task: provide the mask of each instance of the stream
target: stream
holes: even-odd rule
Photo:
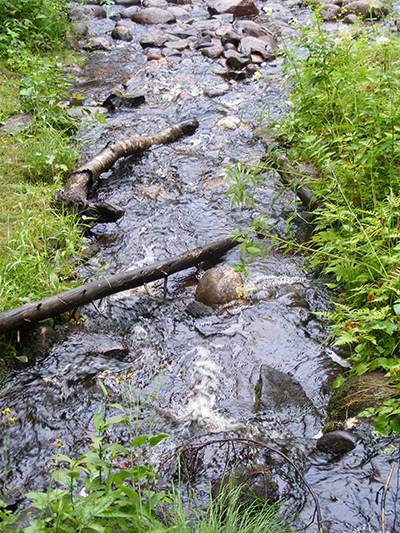
[[[176,447],[227,437],[245,437],[259,440],[285,453],[297,465],[319,500],[325,533],[380,533],[382,492],[393,461],[396,465],[385,502],[386,532],[400,532],[396,503],[400,484],[399,461],[400,438],[377,439],[371,431],[354,428],[355,449],[339,456],[317,450],[315,438],[322,428],[333,383],[347,363],[324,342],[329,334],[328,324],[315,313],[329,311],[331,295],[313,272],[302,269],[302,259],[270,252],[264,260],[255,260],[248,268],[247,299],[223,305],[206,316],[197,316],[190,310],[202,269],[192,268],[169,277],[165,296],[163,280],[115,295],[80,310],[82,319],[78,324],[58,327],[59,338],[48,356],[7,377],[2,384],[0,411],[9,408],[16,423],[0,446],[0,458],[7,456],[7,487],[10,495],[48,489],[52,457],[61,441],[65,455],[76,456],[84,452],[94,431],[93,415],[105,401],[97,380],[101,379],[110,394],[110,401],[130,405],[140,433],[165,433],[171,436],[155,447],[152,460],[157,469]],[[80,273],[83,279],[132,270],[224,238],[235,229],[245,229],[260,215],[267,212],[277,234],[285,234],[286,220],[298,207],[292,191],[283,192],[279,177],[271,172],[255,193],[255,208],[232,208],[226,195],[227,187],[222,178],[225,167],[239,161],[256,163],[266,150],[256,133],[263,113],[277,119],[285,113],[287,96],[280,74],[285,60],[279,56],[256,66],[261,75],[257,80],[250,74],[227,80],[220,59],[207,58],[194,47],[196,39],[213,35],[221,25],[233,23],[231,14],[209,16],[206,1],[194,0],[188,5],[167,4],[176,14],[176,22],[155,25],[131,24],[132,42],[111,39],[110,34],[125,6],[108,7],[107,18],[89,20],[90,35],[108,38],[110,49],[90,52],[81,68],[74,71],[74,92],[83,95],[82,105],[89,108],[101,105],[114,89],[145,96],[145,102],[133,109],[104,110],[105,122],[93,122],[79,134],[84,143],[81,163],[93,157],[109,142],[142,135],[149,135],[194,116],[200,123],[195,133],[166,145],[154,146],[142,155],[121,160],[99,179],[91,197],[123,208],[126,214],[115,223],[93,225],[88,238],[92,255]],[[238,448],[239,456],[260,464],[268,461],[276,478],[280,494],[293,518],[293,527],[317,533],[313,499],[289,464],[262,450]],[[282,372],[298,382],[313,406],[305,413],[290,405],[255,411],[255,390],[263,364]],[[295,35],[295,26],[308,23],[311,11],[292,0],[255,4],[272,8],[270,19],[260,14],[257,19],[284,38]],[[209,484],[221,476],[226,462],[227,448],[208,446],[199,453],[198,464],[193,466],[192,484],[201,502],[207,498]],[[140,41],[156,33],[193,41],[183,51],[172,47],[162,58],[148,62],[147,55],[160,53],[160,48],[140,45]],[[239,262],[239,251],[234,249],[218,261],[218,266],[231,266]],[[306,238],[311,228],[298,215],[294,222],[298,233]],[[165,0],[145,0],[144,6],[167,7]],[[127,433],[113,427],[109,436],[125,440]],[[172,463],[161,474],[174,475]]]

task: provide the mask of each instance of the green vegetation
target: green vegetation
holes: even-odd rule
[[[377,26],[345,27],[334,35],[325,32],[317,19],[313,26],[305,28],[297,45],[307,54],[301,61],[288,50],[284,50],[288,58],[287,73],[291,94],[289,103],[292,110],[281,124],[273,123],[264,126],[273,131],[276,142],[290,147],[288,154],[293,165],[311,161],[319,170],[319,179],[304,180],[321,201],[321,206],[314,214],[314,231],[310,242],[300,246],[293,239],[282,242],[275,236],[268,247],[254,239],[244,242],[241,268],[256,255],[266,253],[274,243],[286,251],[303,251],[309,266],[318,269],[329,281],[328,286],[339,293],[333,312],[326,315],[332,322],[332,341],[337,345],[346,345],[349,349],[353,375],[381,369],[389,376],[394,387],[399,387],[400,381],[400,160],[400,43],[397,37]],[[384,432],[400,431],[399,424],[390,426],[390,416],[399,412],[399,401],[395,400],[372,413],[386,416],[384,431],[381,418],[377,417],[377,428]],[[231,200],[242,202],[248,188],[256,185],[241,171],[242,181],[236,179],[230,192]],[[265,231],[265,221],[259,219],[252,228],[258,236]],[[265,167],[258,170],[259,174],[266,171]]]
[[[233,484],[210,503],[206,510],[202,510],[193,495],[184,505],[181,491],[172,487],[168,492],[157,489],[156,483],[159,478],[150,463],[152,449],[169,435],[151,435],[152,420],[148,421],[150,430],[148,435],[139,435],[137,423],[137,411],[145,405],[136,398],[129,379],[132,374],[116,378],[122,382],[121,389],[122,403],[103,404],[94,416],[93,423],[97,434],[93,435],[87,451],[75,460],[62,453],[55,454],[51,459],[52,473],[48,492],[28,492],[27,497],[33,501],[30,524],[23,530],[17,526],[18,516],[6,510],[4,502],[0,500],[0,531],[10,531],[32,533],[74,533],[79,532],[90,533],[133,532],[137,533],[151,531],[162,533],[218,533],[222,531],[234,531],[238,533],[289,533],[286,522],[277,512],[277,507],[258,502],[240,504],[240,488]],[[109,442],[107,430],[118,423],[128,430],[129,444],[124,446],[118,442]],[[14,427],[15,419],[7,407],[2,413],[3,436],[7,444],[7,427]],[[6,493],[6,480],[10,467],[5,456],[3,493]],[[65,447],[60,439],[55,439],[59,453]],[[99,381],[107,402],[110,397],[103,384]],[[145,403],[156,399],[151,395],[145,399]]]
[[[29,125],[24,129],[8,133],[2,132],[0,143],[0,281],[0,309],[4,310],[34,300],[49,296],[67,287],[74,278],[74,260],[78,257],[85,244],[78,222],[73,216],[59,212],[52,207],[51,200],[67,175],[76,166],[78,151],[71,136],[77,129],[77,123],[69,117],[61,104],[67,98],[70,81],[65,71],[65,63],[73,57],[65,49],[65,31],[71,27],[65,15],[67,1],[29,0],[3,0],[0,4],[0,23],[2,30],[0,37],[0,96],[2,104],[0,111],[0,122],[22,113],[31,115]],[[3,358],[15,353],[12,337],[3,336],[0,340]]]

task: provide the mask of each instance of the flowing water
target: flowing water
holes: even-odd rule
[[[54,345],[48,357],[4,380],[0,409],[9,408],[17,421],[1,448],[2,458],[8,449],[8,490],[17,495],[19,490],[47,490],[51,468],[51,457],[62,440],[63,452],[73,457],[84,451],[94,431],[92,417],[104,400],[98,381],[101,377],[113,401],[140,403],[141,408],[133,408],[140,432],[166,433],[171,436],[157,447],[153,460],[157,468],[176,446],[230,436],[255,438],[287,454],[298,466],[320,501],[324,532],[381,532],[381,507],[383,488],[393,461],[397,464],[385,501],[386,531],[394,533],[400,529],[396,516],[396,498],[399,486],[399,439],[376,440],[366,432],[355,432],[358,439],[356,449],[339,457],[317,451],[314,437],[321,428],[333,381],[343,370],[343,361],[330,348],[321,344],[329,334],[328,325],[314,313],[329,310],[331,296],[312,272],[301,270],[301,259],[272,252],[248,267],[248,300],[225,305],[208,316],[196,318],[188,311],[202,270],[193,268],[169,277],[166,296],[163,281],[109,297],[96,305],[83,307],[81,324],[59,328],[62,340]],[[155,146],[140,156],[122,160],[100,178],[92,197],[125,208],[125,215],[115,224],[94,224],[89,237],[93,254],[81,273],[83,277],[112,274],[140,267],[223,238],[236,228],[244,229],[261,214],[268,212],[278,234],[284,234],[287,218],[297,207],[290,190],[274,200],[282,190],[278,177],[271,173],[255,195],[255,209],[232,209],[225,195],[227,188],[221,177],[225,166],[239,161],[256,162],[265,150],[254,134],[262,109],[277,118],[284,113],[286,96],[280,78],[282,57],[258,67],[263,76],[257,81],[248,78],[229,84],[215,73],[219,64],[191,49],[159,61],[149,61],[139,42],[150,29],[136,24],[133,42],[114,41],[111,51],[91,53],[75,80],[75,90],[83,95],[85,105],[104,101],[115,87],[146,96],[146,102],[137,108],[107,114],[105,124],[95,123],[81,133],[85,141],[81,162],[93,157],[107,142],[155,132],[193,116],[200,124],[195,133],[167,145]],[[310,427],[295,411],[284,422],[282,413],[254,412],[255,390],[262,365],[269,365],[297,379],[317,410]],[[298,513],[297,527],[306,526],[313,518],[314,502],[289,465],[252,448],[251,457],[259,462],[268,460],[279,478],[280,492]],[[195,0],[180,22],[168,26],[168,31],[197,35],[217,29],[224,17],[209,18],[205,3]],[[203,450],[193,483],[200,497],[208,492],[207,483],[222,475],[227,451],[211,446]],[[90,30],[97,35],[108,35],[116,23],[109,19],[90,22]],[[243,124],[232,131],[216,126],[223,117],[239,117]],[[285,5],[302,24],[309,20],[309,11],[291,3]],[[217,263],[226,266],[238,263],[239,251],[232,250]],[[287,22],[277,21],[275,25],[284,36],[295,32]],[[307,235],[308,227],[298,218],[297,229]],[[128,437],[114,429],[110,436]],[[313,533],[319,530],[315,523],[306,530]],[[125,9],[113,6],[109,15]],[[392,453],[380,453],[393,443]],[[166,478],[173,466],[163,466]]]

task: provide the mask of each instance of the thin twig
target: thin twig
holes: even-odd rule
[[[381,509],[382,532],[383,533],[387,532],[386,531],[385,524],[385,508],[386,494],[387,494],[390,482],[393,472],[395,466],[393,462],[385,484],[382,498]]]
[[[238,442],[249,444],[267,449],[280,456],[292,466],[303,482],[313,498],[315,505],[315,509],[314,516],[316,513],[319,533],[323,533],[322,521],[322,517],[319,502],[313,490],[299,469],[288,456],[275,448],[260,442],[247,438],[228,438],[224,439],[219,439],[196,445],[192,445],[176,449],[173,454],[167,457],[161,465],[161,469],[167,461],[178,454],[186,451],[193,450],[197,451],[204,447],[215,444],[221,444]]]

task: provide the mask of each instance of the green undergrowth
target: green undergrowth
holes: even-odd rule
[[[75,59],[65,48],[65,33],[72,27],[66,16],[67,2],[42,0],[1,0],[0,5],[0,100],[0,125],[14,115],[25,114],[30,116],[29,124],[23,129],[7,133],[3,131],[0,138],[0,311],[54,294],[70,285],[75,276],[76,260],[85,245],[82,229],[75,217],[59,211],[51,203],[57,190],[62,187],[69,172],[77,167],[78,147],[73,137],[79,125],[77,121],[69,117],[62,105],[68,96],[71,81],[66,72],[66,66]],[[2,369],[6,359],[15,352],[15,335],[0,337]]]
[[[48,491],[44,492],[31,492],[25,495],[30,501],[30,509],[24,513],[24,522],[30,525],[21,526],[19,515],[7,510],[3,498],[7,497],[7,477],[15,466],[8,460],[7,449],[10,433],[17,430],[19,422],[8,407],[3,410],[0,419],[5,444],[4,470],[0,472],[2,483],[0,490],[0,531],[13,531],[17,533],[119,533],[138,533],[151,531],[161,533],[218,533],[225,531],[240,533],[289,533],[287,522],[279,513],[279,507],[258,501],[241,503],[241,487],[234,483],[233,477],[225,490],[211,500],[207,508],[202,508],[188,486],[172,484],[162,489],[158,487],[159,476],[152,465],[152,454],[159,443],[169,436],[165,434],[153,434],[153,419],[148,419],[148,434],[140,434],[138,427],[138,412],[144,408],[154,408],[156,397],[149,395],[141,398],[131,384],[132,373],[117,378],[121,383],[121,403],[111,403],[108,392],[102,382],[98,382],[103,391],[106,401],[95,414],[93,420],[94,432],[85,452],[78,457],[70,457],[65,451],[65,446],[61,439],[56,438],[54,443],[57,451],[49,460],[51,475]]]
[[[274,237],[272,243],[286,252],[303,252],[308,266],[313,267],[329,280],[328,286],[339,295],[334,301],[334,310],[325,316],[331,320],[332,335],[329,340],[337,346],[344,345],[348,347],[353,376],[376,370],[384,371],[394,387],[400,388],[400,116],[400,40],[383,25],[343,27],[336,33],[328,33],[316,19],[314,24],[302,30],[301,37],[294,45],[303,52],[301,59],[285,46],[287,61],[286,74],[290,90],[290,111],[282,123],[264,121],[263,126],[268,136],[274,138],[275,147],[284,146],[293,165],[312,163],[318,168],[319,179],[302,178],[298,185],[306,183],[320,200],[320,206],[314,213],[312,238],[303,246],[290,239],[283,242]],[[234,181],[230,170],[228,180],[232,185],[229,195],[239,204],[247,196],[246,189],[256,185],[243,172],[239,172],[241,179]],[[245,253],[242,268],[253,257],[271,249],[256,239],[248,240],[242,246]],[[399,402],[395,401],[393,405],[384,407],[386,422],[399,411]],[[262,219],[255,222],[253,231],[271,236]],[[268,162],[256,172],[260,175],[268,169]],[[391,428],[386,423],[384,431],[400,430],[400,426]]]

